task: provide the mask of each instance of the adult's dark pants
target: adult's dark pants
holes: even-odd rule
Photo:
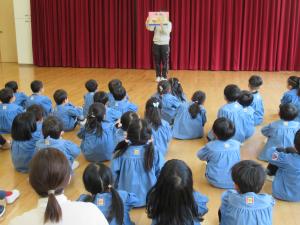
[[[169,54],[170,48],[169,50],[169,45],[160,45],[154,44],[153,47],[153,52],[155,67],[156,73],[156,77],[162,77],[167,78],[168,71],[169,67]]]

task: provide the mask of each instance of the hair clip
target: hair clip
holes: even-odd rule
[[[163,87],[161,86],[159,86],[159,90],[162,91],[163,91]]]
[[[90,118],[94,118],[97,117],[93,114],[89,115]]]
[[[148,140],[146,144],[148,145],[152,143],[153,142],[152,138]]]
[[[156,108],[160,107],[159,106],[159,102],[155,102],[157,103],[153,102],[153,106]]]
[[[49,190],[48,193],[48,195],[53,194],[54,195],[55,194],[55,190]]]

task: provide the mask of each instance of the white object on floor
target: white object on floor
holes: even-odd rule
[[[6,196],[6,199],[5,197],[7,204],[11,204],[17,200],[15,199],[18,199],[20,195],[20,194],[19,190],[14,189],[13,191],[12,189],[12,194],[8,196]]]
[[[74,170],[78,168],[79,166],[79,162],[75,160],[72,165],[72,170]]]
[[[272,176],[268,175],[266,176],[266,180],[267,180],[271,182],[273,182],[275,177],[276,176]]]
[[[156,77],[156,82],[160,82],[161,81],[161,77]]]

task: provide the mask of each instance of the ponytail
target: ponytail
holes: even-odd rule
[[[102,120],[101,120],[93,115],[88,115],[86,124],[85,126],[87,131],[90,132],[94,132],[92,131],[96,130],[96,134],[100,136],[102,136],[103,131],[102,124]]]
[[[153,168],[154,156],[154,150],[153,143],[151,142],[145,146],[144,161],[144,165],[145,169],[147,172],[151,170]]]
[[[123,155],[126,151],[129,146],[129,142],[125,140],[124,140],[120,142],[119,142],[116,147],[114,151],[115,155],[114,154],[114,158],[117,158]]]
[[[120,196],[116,190],[112,187],[109,187],[110,192],[111,190],[112,198],[112,202],[110,211],[107,219],[109,223],[111,223],[112,219],[115,218],[118,225],[122,225],[124,220],[124,208],[122,200]]]
[[[62,217],[62,211],[60,206],[55,196],[55,195],[54,191],[49,191],[48,198],[48,204],[47,202],[46,210],[44,216],[44,223],[46,223],[50,221],[52,223],[57,223],[61,221]]]
[[[197,117],[198,113],[202,112],[201,111],[200,107],[199,106],[198,102],[193,102],[193,104],[191,104],[189,108],[189,112],[192,118],[195,119]]]
[[[180,101],[186,101],[183,95],[183,88],[182,88],[181,84],[177,78],[170,78],[169,80],[170,86],[171,84],[171,89],[172,95],[176,96]]]
[[[162,125],[161,116],[161,111],[162,105],[160,99],[159,99],[155,97],[151,97],[146,103],[145,115],[145,119],[150,123],[155,130],[156,130]]]

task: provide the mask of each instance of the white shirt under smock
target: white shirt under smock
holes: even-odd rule
[[[99,209],[92,203],[81,202],[69,201],[64,194],[55,196],[61,208],[62,212],[62,220],[58,223],[51,223],[49,220],[45,225],[109,225],[106,219]],[[37,208],[31,210],[15,218],[10,221],[9,225],[44,225],[44,215],[47,206],[48,198],[40,198],[38,202]]]
[[[154,31],[154,33],[153,40],[154,44],[159,45],[169,45],[170,37],[170,33],[172,29],[172,23],[169,21],[160,26],[161,25],[156,26],[152,26],[148,24],[146,24],[146,29],[150,31]]]

